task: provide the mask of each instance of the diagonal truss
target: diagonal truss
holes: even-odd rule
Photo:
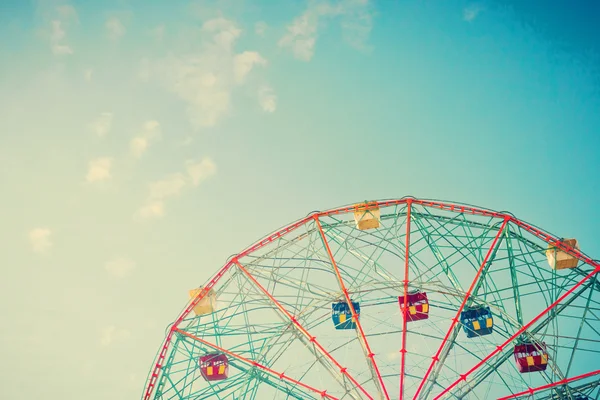
[[[460,375],[460,378],[447,387],[438,395],[433,399],[437,400],[454,388],[462,381],[466,381],[467,377],[475,371],[490,359],[500,352],[511,342],[519,336],[549,311],[558,305],[563,300],[566,298],[580,286],[584,284],[589,279],[593,277],[596,273],[600,272],[600,265],[597,268],[588,274],[581,280],[562,295],[553,303],[529,322],[521,328],[493,351],[465,373]]]
[[[374,358],[375,355],[372,351],[367,340],[361,324],[351,300],[347,289],[343,281],[339,270],[324,233],[318,216],[314,215],[314,219],[320,233],[323,242],[335,272],[340,288],[343,293],[357,326],[360,337],[359,338],[363,347],[365,354],[370,362],[372,372],[374,376],[374,382],[377,382],[379,390],[383,392],[383,396],[388,400],[390,399],[380,372]]]
[[[496,248],[496,245],[509,219],[505,217],[501,227],[498,231],[488,251],[471,284],[469,288],[466,292],[462,302],[458,309],[456,314],[438,349],[432,358],[432,361],[427,370],[414,396],[413,400],[417,398],[434,366],[440,360],[440,356],[449,338],[455,327],[459,322],[461,313],[471,294],[483,270],[486,266],[489,258]]]
[[[262,291],[277,308],[282,313],[293,323],[296,328],[308,341],[314,345],[315,349],[331,362],[336,367],[338,372],[345,376],[351,383],[355,385],[354,389],[358,389],[365,394],[368,398],[372,400],[373,398],[358,382],[356,379],[349,374],[346,368],[339,364],[319,342],[315,336],[311,335],[309,331],[305,328],[302,325],[295,316],[285,309],[259,282],[236,260],[235,263],[248,279]],[[348,390],[349,390],[346,384],[342,385]],[[311,347],[308,348],[312,351]]]
[[[248,366],[257,368],[269,374],[274,377],[284,380],[293,384],[304,388],[319,395],[320,397],[333,400],[338,400],[337,398],[326,393],[328,390],[320,390],[299,381],[288,376],[284,373],[275,371],[264,365],[255,361],[248,359],[228,350],[216,345],[196,336],[177,328],[173,331],[181,334],[212,348],[246,364]]]
[[[566,385],[569,383],[579,380],[598,375],[600,374],[600,370],[596,370],[588,373],[583,374],[575,376],[570,378],[566,378],[549,384],[544,385],[534,388],[529,388],[528,390],[511,395],[498,398],[498,400],[505,400],[512,399],[527,395],[532,396],[536,393],[540,391],[552,388],[557,386]]]
[[[504,353],[498,357],[492,365],[488,365],[486,369],[480,369],[478,375],[474,377],[474,382],[469,382],[469,387],[461,392],[459,397],[460,399],[464,398],[484,380],[495,371],[512,356],[512,352],[506,351],[505,347]],[[584,294],[585,291],[590,289],[594,282],[589,280],[578,289],[575,294],[556,307],[556,314],[559,315],[569,308],[576,298]],[[543,329],[547,327],[553,320],[553,316],[546,314],[545,319],[527,332],[532,336],[536,335]]]

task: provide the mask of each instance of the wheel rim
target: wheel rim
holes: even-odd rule
[[[203,287],[217,292],[218,303],[214,312],[198,316],[192,310],[205,299],[205,291],[199,292],[172,325],[154,363],[144,391],[144,398],[219,398],[252,399],[281,398],[391,399],[434,398],[515,398],[535,390],[538,396],[594,394],[589,382],[597,381],[598,334],[600,328],[598,264],[579,250],[565,245],[557,238],[508,214],[460,204],[408,198],[375,202],[380,227],[360,231],[353,215],[357,208],[349,206],[312,214],[270,235],[236,255]],[[514,345],[525,342],[548,347],[546,370],[521,374],[513,354]],[[478,306],[489,307],[493,315],[493,332],[488,335],[468,337],[460,312]],[[230,364],[227,379],[209,382],[202,376],[198,361],[201,356],[214,351],[226,354]],[[361,312],[354,329],[336,329],[332,320],[332,304],[341,300],[347,304],[357,300]],[[550,267],[546,253],[549,243],[578,261],[575,269],[555,270]],[[409,293],[416,290],[428,294],[427,319],[410,320]]]

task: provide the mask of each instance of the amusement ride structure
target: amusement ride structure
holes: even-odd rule
[[[169,327],[149,372],[141,399],[258,399],[386,399],[599,399],[600,391],[600,263],[583,254],[576,239],[558,237],[506,213],[472,206],[412,198],[370,201],[311,214],[267,236],[229,259],[208,282],[190,290],[188,304]]]

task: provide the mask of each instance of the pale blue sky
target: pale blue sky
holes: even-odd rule
[[[3,396],[8,399],[130,399],[139,396],[148,369],[163,336],[165,327],[186,303],[187,290],[207,280],[229,256],[273,230],[311,212],[366,199],[412,196],[459,201],[510,212],[559,236],[579,238],[584,253],[600,258],[597,234],[600,157],[600,70],[597,20],[600,10],[589,1],[574,9],[556,0],[549,6],[511,7],[515,1],[367,1],[351,0],[275,2],[267,1],[180,1],[24,2],[10,0],[0,3],[0,183],[2,190],[0,237],[4,245],[0,258],[5,278],[0,281],[2,324],[1,344]]]

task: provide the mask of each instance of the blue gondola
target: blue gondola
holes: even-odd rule
[[[352,311],[348,305],[345,301],[341,301],[332,304],[332,318],[335,328],[339,330],[342,329],[355,329],[357,325],[355,321],[352,316]],[[358,302],[351,301],[352,305],[356,313],[358,319],[360,312],[360,306]]]
[[[490,308],[486,306],[477,307],[465,310],[461,313],[461,322],[464,330],[468,338],[487,335],[491,334],[493,331],[493,317]]]

